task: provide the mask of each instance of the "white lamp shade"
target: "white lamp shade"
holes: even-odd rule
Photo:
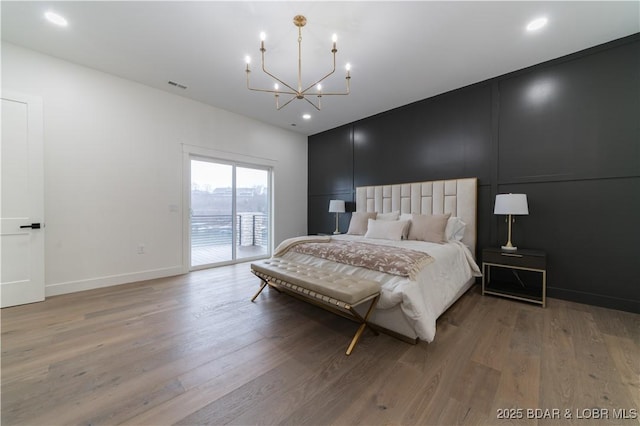
[[[494,214],[499,215],[527,215],[529,214],[526,194],[498,194],[496,196]]]
[[[331,213],[344,213],[345,211],[345,201],[343,200],[330,200],[329,206],[329,210],[327,210]]]

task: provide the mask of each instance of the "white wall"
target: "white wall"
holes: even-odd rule
[[[46,232],[46,294],[50,295],[177,274],[185,270],[182,253],[183,229],[183,183],[182,144],[220,151],[268,159],[274,165],[274,240],[276,244],[285,238],[307,233],[307,148],[306,137],[188,99],[3,42],[2,47],[2,89],[42,97],[44,109],[45,216]],[[137,254],[138,244],[145,244],[145,254]]]

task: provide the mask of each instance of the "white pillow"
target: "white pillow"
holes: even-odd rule
[[[447,241],[462,241],[466,227],[466,223],[462,221],[459,217],[450,217],[447,222],[445,230],[445,237]]]
[[[369,219],[365,238],[382,239],[398,241],[402,239],[403,231],[406,225],[406,221],[377,220]]]
[[[399,211],[393,211],[395,212],[383,213],[378,213],[376,219],[377,220],[390,220],[394,221],[399,219],[400,213]]]

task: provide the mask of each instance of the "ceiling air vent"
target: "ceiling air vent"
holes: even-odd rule
[[[168,81],[168,84],[184,90],[185,88],[186,90],[187,86],[173,81]]]

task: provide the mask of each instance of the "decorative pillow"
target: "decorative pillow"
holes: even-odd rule
[[[413,214],[408,237],[409,240],[418,240],[436,243],[442,243],[446,242],[445,237],[445,229],[451,213],[446,214],[425,215]]]
[[[346,234],[357,235],[364,235],[367,231],[368,219],[376,219],[377,213],[375,212],[353,212],[351,218],[349,228]]]
[[[368,228],[364,238],[368,238],[392,240],[398,241],[401,240],[403,231],[407,221],[389,220],[378,220],[368,219]]]
[[[394,221],[398,220],[400,215],[400,211],[393,211],[395,212],[385,213],[378,213],[376,220],[381,220]]]
[[[450,217],[447,222],[445,230],[445,237],[447,241],[461,241],[463,238],[466,226],[466,223],[462,221],[459,217]]]

